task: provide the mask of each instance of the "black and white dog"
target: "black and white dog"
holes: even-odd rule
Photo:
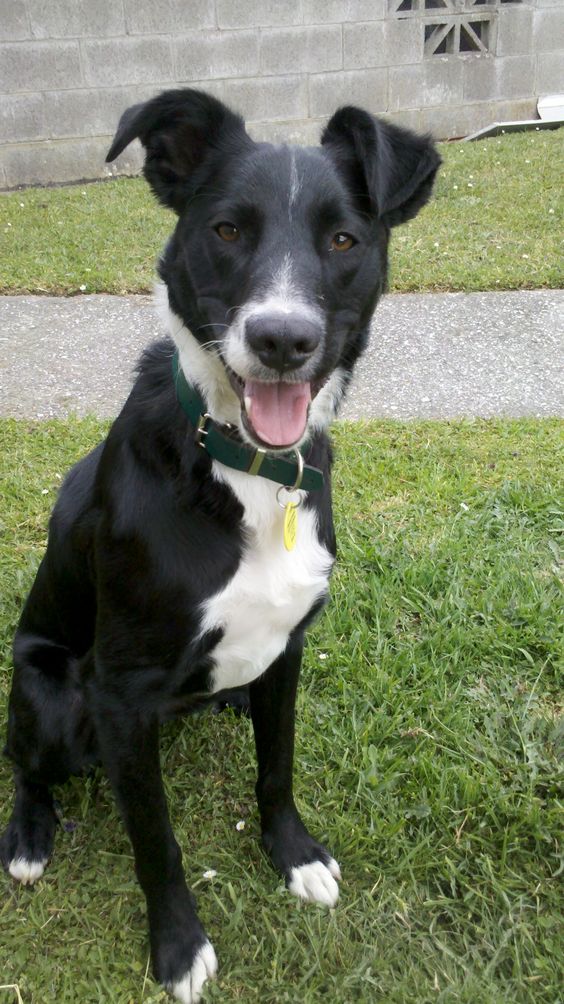
[[[16,634],[6,752],[15,764],[16,804],[0,845],[1,861],[16,880],[31,884],[41,876],[52,851],[56,821],[50,788],[100,759],[107,772],[133,846],[137,876],[146,896],[153,964],[157,977],[184,1004],[198,1001],[205,981],[216,973],[216,957],[195,910],[169,820],[159,765],[159,721],[209,700],[229,702],[235,690],[247,687],[258,761],[257,795],[264,847],[295,896],[333,906],[338,898],[339,865],[302,824],[292,796],[294,709],[305,628],[325,601],[335,550],[330,494],[330,450],[326,432],[366,343],[371,316],[385,286],[390,228],[414,216],[428,199],[440,160],[430,140],[376,119],[356,107],[341,108],[328,123],[319,148],[280,147],[252,142],[241,118],[210,96],[193,90],[173,90],[124,112],[107,158],[112,161],[136,137],[146,149],[144,174],[159,200],[179,215],[160,264],[160,309],[169,336],[144,354],[134,388],[105,441],[73,468],[64,483],[50,523],[48,545]]]

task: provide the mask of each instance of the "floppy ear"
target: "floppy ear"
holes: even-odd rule
[[[441,160],[430,138],[375,118],[363,110],[352,106],[340,108],[332,117],[323,133],[321,142],[330,150],[338,165],[345,173],[354,193],[369,200],[369,211],[380,218],[390,228],[414,217],[430,197],[435,176]]]
[[[161,203],[180,213],[197,185],[199,169],[220,143],[230,148],[235,144],[244,145],[252,143],[245,130],[243,120],[219,101],[200,91],[189,89],[178,89],[164,92],[147,102],[133,106],[125,111],[121,117],[116,134],[106,158],[106,163],[114,160],[135,138],[139,138],[145,148],[146,154],[143,172]]]

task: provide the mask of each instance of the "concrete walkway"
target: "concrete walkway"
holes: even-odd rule
[[[376,313],[371,342],[341,416],[346,418],[379,417],[396,418],[482,416],[564,416],[564,290],[487,293],[415,294],[385,296]],[[150,296],[125,297],[89,295],[71,298],[29,297],[0,297],[0,415],[27,418],[44,418],[69,414],[111,416],[117,413],[130,388],[132,368],[141,349],[160,333]]]

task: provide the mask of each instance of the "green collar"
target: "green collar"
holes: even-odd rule
[[[195,441],[214,459],[231,468],[263,477],[289,488],[300,487],[305,491],[317,490],[322,487],[324,478],[322,470],[304,463],[298,450],[283,454],[269,453],[264,449],[251,447],[242,441],[236,429],[229,425],[218,425],[205,410],[205,403],[196,388],[188,383],[180,364],[178,349],[172,357],[172,369],[177,398],[195,430]]]

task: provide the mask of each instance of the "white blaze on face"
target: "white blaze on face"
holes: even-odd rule
[[[324,317],[320,310],[305,300],[294,280],[292,260],[290,253],[286,253],[279,267],[274,273],[272,283],[265,291],[263,296],[251,300],[238,311],[236,318],[227,331],[225,338],[225,357],[228,364],[241,378],[256,376],[257,360],[246,344],[245,335],[245,324],[248,319],[264,317],[269,319],[280,315],[281,323],[290,315],[294,314],[308,321],[324,326]]]
[[[290,173],[289,196],[288,204],[289,210],[289,219],[292,223],[292,210],[296,202],[297,197],[301,189],[301,182],[298,173],[296,159],[296,152],[292,149],[290,152]]]

